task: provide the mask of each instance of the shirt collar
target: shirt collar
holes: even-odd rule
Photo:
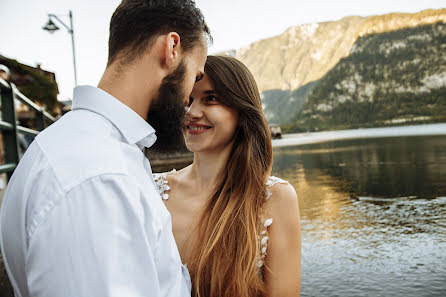
[[[125,139],[130,144],[135,144],[142,149],[144,147],[150,147],[155,143],[156,139],[155,130],[141,117],[137,113],[114,97],[106,92],[96,87],[84,85],[86,86],[78,86],[74,88],[72,110],[81,109],[85,109],[100,114],[110,121],[121,133]]]

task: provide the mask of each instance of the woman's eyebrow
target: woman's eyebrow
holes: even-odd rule
[[[215,94],[217,93],[213,90],[207,90],[202,93],[206,94]]]

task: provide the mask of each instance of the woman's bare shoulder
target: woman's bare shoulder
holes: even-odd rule
[[[281,180],[281,182],[277,182],[272,185],[269,189],[270,193],[270,198],[267,202],[267,210],[270,216],[274,218],[275,222],[280,221],[295,220],[299,215],[299,203],[297,194],[294,187],[288,182]]]

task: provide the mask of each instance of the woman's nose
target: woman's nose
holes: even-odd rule
[[[186,116],[188,116],[190,118],[198,118],[202,117],[203,113],[202,108],[198,101],[199,100],[193,100],[191,104],[187,107],[186,108]]]

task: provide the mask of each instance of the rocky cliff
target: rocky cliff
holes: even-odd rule
[[[429,85],[429,90],[438,89],[444,86],[443,78],[446,74],[443,69],[446,62],[441,50],[445,43],[442,24],[446,23],[446,9],[424,11],[414,14],[395,13],[381,16],[361,17],[356,16],[346,17],[338,21],[302,25],[290,28],[280,35],[253,43],[248,47],[229,53],[243,62],[250,68],[257,80],[262,93],[262,98],[265,112],[269,121],[288,125],[295,130],[299,123],[309,123],[308,119],[324,118],[330,107],[323,110],[323,104],[334,107],[337,103],[353,103],[366,101],[382,92],[389,96],[393,93],[403,94],[402,90],[413,91],[406,86],[417,84],[412,72],[419,72],[419,67],[425,67],[426,77],[417,77]],[[360,73],[373,70],[381,73],[373,77],[357,80],[355,92],[344,85]],[[372,57],[385,59],[378,66]],[[398,77],[406,77],[404,83],[399,83]],[[392,83],[387,84],[378,80],[389,81],[391,77]],[[327,128],[329,124],[312,128]],[[429,63],[421,62],[427,58]],[[400,65],[391,69],[391,65]],[[418,56],[421,60],[413,61]],[[362,85],[367,81],[369,85]],[[431,88],[432,84],[438,87]]]

